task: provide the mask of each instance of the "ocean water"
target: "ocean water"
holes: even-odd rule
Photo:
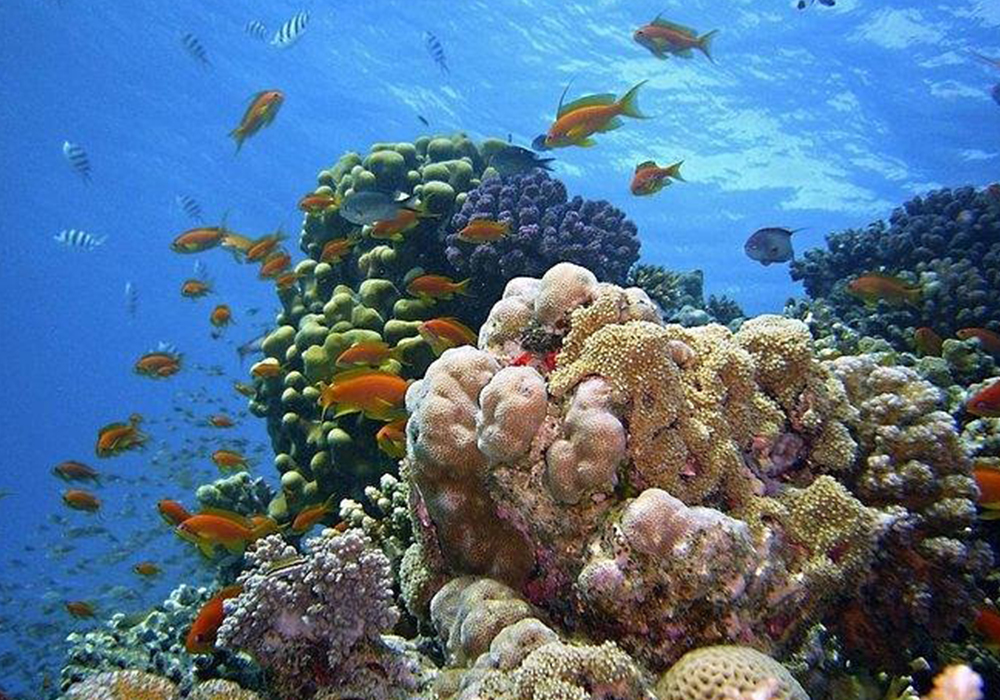
[[[6,394],[0,412],[0,546],[0,689],[14,697],[46,697],[45,683],[57,686],[67,632],[91,629],[112,612],[147,609],[180,583],[207,584],[214,571],[164,527],[153,506],[162,497],[193,503],[193,489],[219,474],[207,455],[219,446],[237,445],[255,460],[254,473],[277,482],[263,421],[247,415],[231,381],[247,379],[234,348],[269,327],[279,306],[272,287],[220,249],[201,255],[216,293],[194,303],[177,293],[196,257],[172,254],[169,241],[192,224],[175,200],[181,194],[197,199],[209,224],[220,222],[254,237],[284,227],[295,259],[301,216],[295,204],[341,153],[377,142],[413,140],[421,134],[463,131],[475,140],[495,136],[526,146],[551,123],[560,94],[620,93],[644,79],[639,104],[652,117],[597,136],[597,147],[556,149],[554,171],[572,193],[621,207],[639,227],[642,261],[678,270],[703,269],[708,293],[728,293],[750,313],[779,312],[787,297],[802,294],[782,264],[763,267],[742,253],[746,236],[763,225],[806,229],[794,237],[796,252],[822,244],[825,233],[874,222],[914,195],[942,186],[985,185],[996,179],[1000,160],[1000,106],[989,96],[1000,72],[969,54],[1000,55],[1000,4],[992,0],[850,0],[798,10],[785,0],[654,0],[565,3],[552,0],[323,2],[5,0],[0,5],[0,70],[5,97],[0,104],[0,206],[4,264],[0,279]],[[712,58],[658,60],[632,40],[631,32],[660,12],[703,31],[719,29]],[[66,510],[52,466],[64,459],[79,459],[120,478],[101,487],[102,510],[96,515]],[[152,443],[145,451],[97,461],[93,453],[98,427],[141,413]],[[286,96],[275,123],[249,139],[237,155],[227,134],[238,123],[250,94],[273,87]],[[635,164],[650,158],[662,164],[683,160],[685,179],[652,197],[634,198],[627,189]],[[275,50],[245,33],[246,22],[258,19],[272,29],[304,8],[312,15],[306,34],[287,50]],[[137,376],[131,369],[138,356],[163,341],[184,353],[182,373],[161,382]],[[94,251],[59,245],[52,236],[73,227],[108,240]],[[66,139],[85,147],[93,169],[85,183],[62,157]],[[215,303],[231,304],[236,322],[213,340],[207,316]],[[69,599],[93,601],[99,618],[74,621],[62,608]],[[426,30],[440,39],[450,71],[444,75],[424,47]],[[196,35],[211,65],[201,65],[181,45],[185,33]],[[239,419],[229,432],[205,426],[207,415],[223,411]],[[150,581],[130,570],[143,559],[160,563],[164,572]],[[123,294],[127,281],[139,292],[136,314],[128,314]],[[87,524],[104,528],[96,535],[72,534]]]

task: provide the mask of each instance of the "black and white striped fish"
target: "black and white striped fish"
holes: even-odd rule
[[[439,67],[444,74],[450,73],[446,60],[443,47],[435,35],[428,31],[424,31],[424,39],[426,47],[433,60]]]
[[[81,177],[85,181],[89,182],[91,167],[88,154],[80,145],[68,141],[64,141],[63,148],[63,153],[70,165]]]
[[[65,229],[53,237],[55,241],[67,247],[73,247],[91,250],[104,244],[107,239],[107,236],[96,237],[81,230],[71,229]]]
[[[175,200],[179,208],[183,210],[189,217],[195,221],[199,222],[203,221],[203,215],[201,207],[199,203],[191,197],[187,195],[176,195]]]
[[[138,307],[139,297],[138,292],[135,286],[131,281],[127,281],[125,285],[124,297],[125,303],[125,307],[127,314],[131,317],[135,317]]]
[[[245,26],[245,32],[254,38],[264,42],[267,38],[267,33],[266,26],[261,22],[257,20],[250,20]]]
[[[304,33],[310,18],[309,11],[302,10],[284,23],[275,33],[270,41],[270,45],[279,48],[287,48],[296,42]]]
[[[207,51],[196,36],[191,33],[186,33],[181,38],[182,45],[189,55],[197,61],[207,67],[211,65],[208,59]]]

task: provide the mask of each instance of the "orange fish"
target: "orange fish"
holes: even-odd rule
[[[298,281],[302,276],[301,274],[295,271],[288,271],[274,278],[275,285],[280,290],[288,289]]]
[[[72,509],[90,512],[97,512],[101,506],[99,499],[93,493],[79,489],[68,489],[63,493],[62,498],[65,504]]]
[[[72,617],[79,619],[86,619],[95,617],[96,613],[94,606],[90,603],[85,601],[73,601],[65,603],[65,608]]]
[[[196,545],[205,557],[211,558],[214,554],[216,547],[223,547],[231,553],[242,553],[247,545],[265,536],[278,531],[277,523],[269,518],[263,518],[258,522],[231,512],[213,509],[206,509],[180,523],[175,529],[176,534],[183,539]]]
[[[301,198],[298,204],[298,208],[305,213],[312,215],[318,215],[337,210],[340,206],[341,200],[340,196],[335,193],[320,193],[316,192],[307,194]]]
[[[250,370],[250,375],[261,378],[271,378],[280,376],[283,371],[280,362],[275,358],[267,358],[254,364]],[[256,390],[254,388],[253,393],[243,395],[252,396],[255,394]],[[247,385],[251,390],[254,387]]]
[[[376,435],[376,442],[379,449],[389,456],[395,459],[402,458],[406,453],[406,426],[409,418],[404,417],[383,425]]]
[[[97,482],[99,479],[99,474],[96,470],[89,466],[74,460],[66,460],[56,465],[52,470],[53,474],[65,481],[76,481],[91,480]]]
[[[979,490],[978,504],[987,511],[979,516],[985,520],[1000,519],[1000,469],[989,466],[973,466],[973,475]]]
[[[975,629],[988,641],[987,646],[991,646],[995,649],[1000,646],[1000,614],[990,608],[982,607],[977,612],[977,616],[974,622]]]
[[[670,184],[671,178],[681,181],[685,181],[680,172],[683,160],[666,167],[659,167],[653,160],[643,162],[636,166],[630,189],[633,195],[640,196],[652,195]]]
[[[277,277],[287,270],[291,262],[289,254],[283,250],[279,250],[269,255],[262,264],[258,275],[260,279],[268,279]]]
[[[224,619],[224,601],[238,596],[242,591],[242,585],[232,585],[222,589],[201,607],[185,639],[185,649],[192,654],[208,654],[213,653],[218,631]]]
[[[358,241],[347,238],[338,238],[329,241],[324,244],[320,258],[321,262],[332,263],[338,263],[345,257],[350,254],[351,250]]]
[[[291,526],[291,530],[296,534],[302,534],[308,531],[327,515],[334,511],[337,502],[335,495],[331,495],[324,503],[308,507],[300,511],[294,519]]]
[[[329,408],[334,407],[336,417],[358,411],[375,420],[391,421],[405,414],[404,399],[409,382],[392,373],[362,367],[334,375],[329,386],[321,381],[319,385],[321,393],[318,402],[323,409],[323,418]]]
[[[368,233],[371,238],[376,239],[399,241],[403,239],[403,234],[419,225],[422,218],[427,218],[427,216],[413,209],[401,208],[392,219],[381,220],[374,223]]]
[[[378,366],[390,359],[394,359],[402,363],[400,348],[390,348],[388,344],[383,341],[367,341],[356,343],[342,352],[336,359],[336,367],[347,368],[359,366]]]
[[[208,424],[213,427],[220,428],[229,428],[234,426],[235,424],[231,418],[224,414],[214,414],[208,417]]]
[[[165,351],[154,351],[145,354],[139,358],[134,367],[134,371],[138,374],[156,379],[165,378],[177,373],[181,367],[181,354]]]
[[[141,448],[148,439],[147,435],[139,430],[137,426],[143,418],[137,414],[132,414],[128,423],[113,422],[103,427],[99,430],[95,451],[98,457],[110,457],[127,450]]]
[[[447,349],[464,345],[477,345],[477,334],[455,318],[433,318],[422,323],[418,328],[419,335],[429,344],[436,355],[440,356]]]
[[[472,279],[470,278],[457,283],[447,276],[437,275],[423,275],[413,279],[407,286],[407,292],[416,297],[426,299],[450,299],[456,294],[469,296],[467,289]]]
[[[981,328],[964,328],[956,331],[956,337],[963,340],[967,340],[971,338],[977,338],[984,350],[995,355],[1000,355],[1000,336],[995,332]]]
[[[180,292],[183,297],[190,298],[199,298],[212,293],[211,284],[204,280],[191,278],[186,280],[182,283]]]
[[[202,252],[220,245],[226,232],[225,227],[220,226],[216,227],[201,227],[188,230],[177,236],[171,245],[171,249],[175,252],[185,254]]]
[[[259,239],[246,251],[246,260],[252,262],[262,261],[272,253],[280,242],[287,238],[280,230],[273,234],[266,235]]]
[[[874,306],[880,299],[894,306],[900,306],[904,304],[918,305],[921,297],[921,289],[899,278],[879,273],[869,273],[849,282],[845,288],[848,293],[863,300],[866,305]]]
[[[157,509],[160,514],[167,523],[173,526],[178,525],[192,516],[182,504],[174,500],[167,499],[163,499],[157,502]]]
[[[965,409],[971,414],[980,417],[1000,417],[1000,381],[995,381],[979,391],[968,400]]]
[[[228,326],[232,321],[232,313],[230,307],[224,304],[218,304],[212,311],[210,315],[210,321],[212,325],[218,328]]]
[[[254,240],[231,231],[227,231],[223,236],[221,246],[231,252],[238,262],[242,262],[248,252],[255,242]]]
[[[159,574],[161,570],[158,566],[151,562],[140,562],[133,567],[134,572],[142,576],[151,577]]]
[[[929,356],[940,357],[942,352],[943,342],[940,336],[932,329],[928,327],[919,327],[914,332],[914,344],[916,349],[921,356]]]
[[[239,124],[230,134],[237,144],[237,153],[239,152],[245,139],[255,134],[262,128],[271,124],[276,116],[284,100],[284,94],[278,90],[265,90],[255,94],[251,99],[250,103]]]
[[[710,43],[719,30],[713,30],[699,37],[694,29],[663,19],[658,15],[653,21],[635,31],[633,37],[635,41],[652,52],[658,59],[666,59],[668,53],[685,58],[692,58],[692,49],[696,49],[702,52],[709,60],[713,60],[710,54]]]
[[[636,118],[649,118],[639,111],[637,100],[638,90],[648,81],[643,80],[625,93],[619,101],[611,94],[599,94],[586,96],[564,105],[565,89],[560,100],[556,119],[547,132],[544,144],[550,148],[566,147],[572,145],[587,147],[595,145],[595,141],[591,138],[592,134],[610,131],[622,126],[621,116]]]
[[[246,457],[240,453],[235,451],[224,449],[220,449],[213,452],[212,457],[213,461],[219,469],[228,470],[245,470],[249,468],[250,464]]]
[[[502,222],[484,219],[474,219],[467,224],[457,235],[458,240],[469,243],[480,244],[493,242],[501,239],[509,233],[510,225],[508,222]]]

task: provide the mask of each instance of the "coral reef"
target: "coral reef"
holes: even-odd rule
[[[701,270],[677,273],[658,265],[637,264],[632,266],[625,281],[628,286],[641,288],[659,306],[664,318],[669,322],[687,326],[705,325],[710,322],[717,322],[728,326],[746,315],[736,302],[724,296],[720,297],[710,296],[708,301],[704,301],[703,288],[704,276]]]
[[[730,642],[781,655],[797,647],[815,622],[832,617],[852,654],[891,665],[903,663],[968,619],[976,592],[973,577],[990,563],[988,549],[971,536],[976,490],[953,421],[937,409],[940,393],[910,369],[880,366],[865,357],[818,362],[805,324],[770,315],[746,321],[735,334],[718,324],[692,328],[664,324],[646,293],[598,282],[593,274],[573,264],[558,264],[539,280],[513,279],[480,331],[479,346],[447,350],[407,392],[408,450],[402,473],[409,481],[415,540],[400,567],[407,606],[419,617],[445,574],[490,576],[520,593],[550,619],[598,639],[611,639],[654,670],[663,670],[693,647]]]
[[[687,653],[663,675],[656,687],[657,700],[725,700],[739,694],[752,692],[770,679],[777,681],[777,686],[768,697],[777,700],[810,700],[801,686],[782,665],[770,657],[752,648],[737,646],[711,646],[701,648]]]
[[[80,700],[177,700],[181,697],[176,685],[168,679],[139,670],[120,670],[105,672],[93,675],[70,688],[63,697],[69,699]]]
[[[448,261],[462,276],[471,277],[473,294],[488,306],[500,293],[507,281],[520,276],[538,276],[556,262],[565,261],[577,263],[587,267],[602,280],[622,284],[630,267],[638,258],[639,244],[636,227],[621,211],[605,201],[587,201],[578,196],[568,201],[565,185],[537,168],[528,174],[485,178],[480,185],[468,193],[463,204],[441,235]],[[501,240],[477,245],[459,241],[459,232],[472,221],[479,219],[498,221],[509,225],[509,232]]]
[[[246,651],[274,676],[274,687],[283,698],[309,697],[324,685],[335,688],[361,683],[377,685],[401,694],[417,682],[408,660],[383,643],[381,635],[390,631],[399,617],[392,598],[392,583],[388,560],[361,531],[349,530],[342,534],[327,529],[323,534],[305,542],[306,552],[301,554],[276,534],[261,540],[246,556],[250,566],[237,580],[244,588],[240,595],[225,602],[225,618],[218,632],[218,648]]]
[[[201,486],[197,489],[196,496],[202,508],[213,508],[226,510],[249,516],[267,512],[268,505],[274,495],[272,490],[262,477],[254,478],[244,471]]]

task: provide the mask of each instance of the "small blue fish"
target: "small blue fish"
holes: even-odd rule
[[[266,26],[261,22],[257,20],[250,20],[245,27],[245,32],[254,38],[261,41],[265,41],[267,37],[267,33]]]
[[[203,221],[203,217],[202,210],[198,202],[188,195],[178,195],[175,199],[178,206],[193,220],[199,222]]]
[[[68,141],[64,141],[63,148],[63,154],[70,165],[80,176],[86,182],[90,182],[90,175],[91,167],[88,155],[82,146]]]
[[[437,64],[443,73],[448,74],[450,73],[446,60],[443,47],[435,35],[428,31],[424,31],[424,39],[427,49],[435,63]]]
[[[275,33],[270,43],[271,46],[284,49],[289,47],[298,41],[305,32],[310,18],[309,12],[304,10],[299,12],[281,26]]]
[[[240,360],[241,366],[248,355],[250,355],[262,352],[262,343],[269,333],[265,331],[256,337],[253,338],[239,346],[238,346],[236,350]]]
[[[104,244],[108,236],[96,237],[81,230],[71,229],[65,229],[53,237],[56,242],[68,247],[82,248],[86,250],[91,250]]]
[[[211,65],[208,59],[207,52],[197,37],[191,33],[185,33],[181,39],[182,45],[189,55],[204,66],[207,67]]]

